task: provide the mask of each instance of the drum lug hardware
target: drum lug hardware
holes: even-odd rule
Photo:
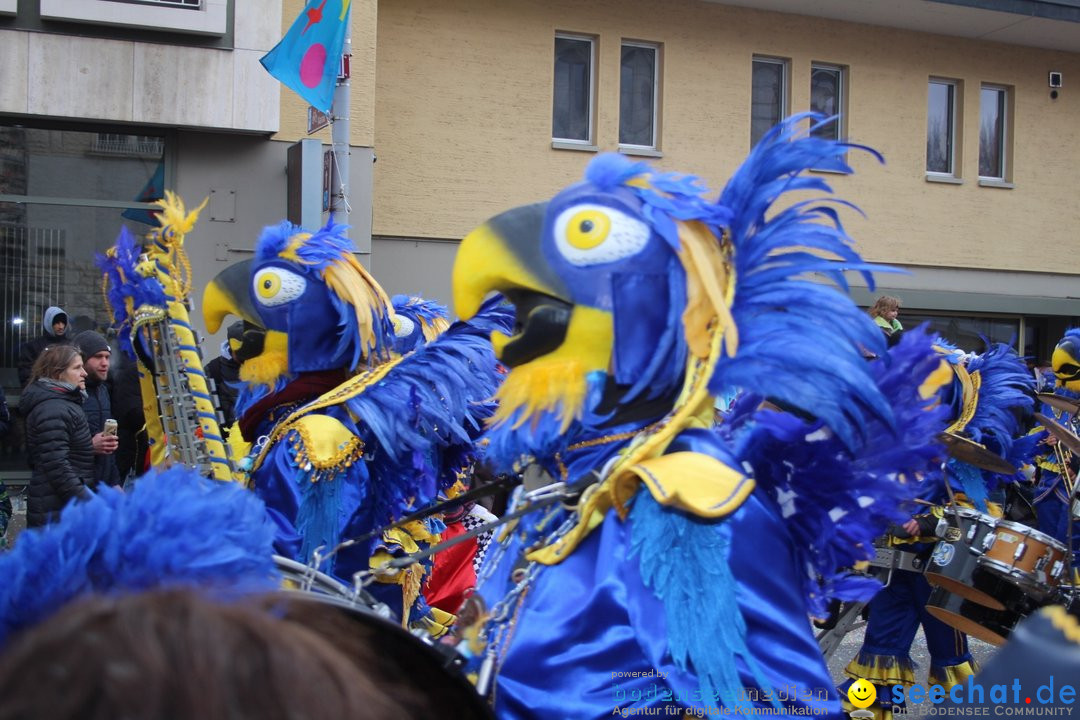
[[[1020,560],[1024,555],[1026,551],[1026,543],[1022,542],[1017,545],[1017,546],[1014,552],[1013,557],[1014,561]]]
[[[911,562],[912,566],[916,571],[922,569],[923,563],[920,558],[913,558]]]

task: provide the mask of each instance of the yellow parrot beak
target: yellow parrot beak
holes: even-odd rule
[[[234,316],[259,327],[263,327],[263,322],[260,318],[250,298],[249,287],[251,283],[253,260],[245,260],[227,267],[214,278],[204,290],[202,302],[202,313],[208,332],[215,333],[220,329],[225,318],[229,316]]]

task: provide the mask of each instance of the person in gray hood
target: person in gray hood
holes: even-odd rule
[[[25,387],[29,381],[33,364],[45,348],[51,345],[62,344],[70,344],[71,340],[66,335],[69,325],[68,314],[61,308],[54,305],[46,309],[43,318],[43,325],[44,331],[42,335],[24,343],[20,348],[17,366],[20,387]]]

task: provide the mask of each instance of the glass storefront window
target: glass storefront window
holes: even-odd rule
[[[52,304],[63,308],[69,316],[69,335],[91,328],[110,336],[110,320],[102,294],[102,276],[94,257],[112,245],[123,226],[139,237],[157,224],[147,203],[162,197],[165,173],[166,136],[27,127],[0,120],[0,382],[13,409],[21,392],[16,368],[20,345],[41,335],[44,310]],[[26,470],[21,433],[18,428],[0,443],[0,480],[22,475]]]
[[[931,329],[939,334],[949,342],[967,352],[983,352],[986,348],[983,337],[994,343],[1001,342],[1016,347],[1020,331],[1020,317],[968,316],[949,316],[922,314],[901,309],[900,319],[905,329],[912,329],[925,322],[929,323]]]

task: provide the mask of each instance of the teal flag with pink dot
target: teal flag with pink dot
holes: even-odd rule
[[[349,18],[352,0],[308,0],[304,9],[278,44],[259,60],[272,76],[299,95],[318,110],[328,113],[331,109]]]

